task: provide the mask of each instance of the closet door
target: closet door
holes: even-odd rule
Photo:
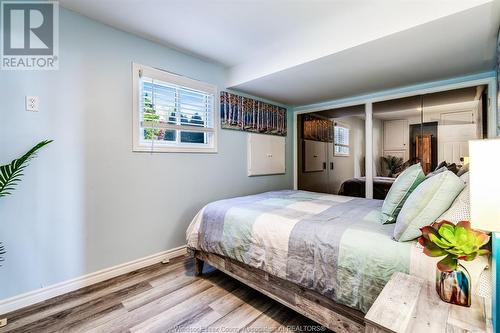
[[[334,149],[334,143],[328,143],[327,146],[327,154],[328,160],[327,158],[328,189],[328,193],[333,194],[338,194],[339,188],[339,182],[337,178],[338,174],[335,169],[335,167],[339,167],[335,160]]]
[[[298,188],[302,190],[325,193],[329,192],[328,174],[327,167],[327,147],[328,143],[319,141],[309,140],[302,140],[302,169],[300,173]]]
[[[408,127],[408,120],[390,120],[388,121],[384,121],[384,139],[383,143],[384,149],[384,156],[391,155],[400,157],[404,157],[404,161],[408,159],[408,144],[409,140]]]

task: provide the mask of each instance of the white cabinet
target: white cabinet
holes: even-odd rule
[[[304,140],[304,148],[303,152],[304,156],[304,172],[310,172],[323,171],[325,168],[327,160],[327,147],[328,143],[324,142],[315,141],[309,140]]]
[[[407,160],[409,155],[409,129],[408,120],[391,120],[387,121],[384,121],[384,139],[383,143],[384,149],[384,156],[390,155],[394,156],[403,157],[404,160]]]
[[[285,173],[285,137],[259,134],[248,134],[247,151],[248,176],[268,175]]]

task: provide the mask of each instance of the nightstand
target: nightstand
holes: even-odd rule
[[[486,317],[488,307],[483,297],[472,295],[472,304],[470,308],[453,305],[444,302],[440,299],[435,290],[435,284],[414,276],[398,272],[392,276],[366,315],[365,320],[366,327],[365,332],[375,333],[382,332],[409,332],[413,333],[422,332],[428,333],[457,332],[492,332],[491,320]]]

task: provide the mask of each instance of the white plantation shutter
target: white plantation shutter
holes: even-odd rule
[[[334,154],[337,155],[350,155],[349,140],[349,133],[350,131],[348,127],[343,125],[339,123],[335,123],[334,130]]]
[[[135,103],[137,109],[134,113],[137,120],[134,124],[138,130],[134,143],[134,150],[152,151],[211,152],[216,151],[216,127],[215,98],[218,90],[214,86],[159,70],[134,64],[134,70],[137,79],[134,85],[137,90],[138,98]]]

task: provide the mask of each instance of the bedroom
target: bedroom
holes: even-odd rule
[[[391,278],[417,278],[413,264],[422,261],[424,280],[434,303],[430,323],[438,327],[450,319],[463,318],[452,325],[470,328],[470,321],[486,330],[497,323],[496,267],[498,211],[491,203],[498,199],[498,180],[492,170],[498,158],[488,146],[498,134],[498,35],[500,12],[499,1],[383,1],[346,3],[341,1],[202,1],[62,0],[58,2],[2,1],[2,56],[0,78],[0,165],[7,165],[44,140],[49,140],[17,175],[3,167],[0,181],[17,178],[0,191],[0,240],[2,247],[0,274],[0,331],[185,331],[228,328],[232,330],[304,330],[363,331],[376,324],[379,329],[398,330],[369,316],[369,310],[400,311],[393,324],[400,324],[412,311],[384,301],[391,289]],[[381,169],[381,157],[395,154],[402,151],[403,163],[414,157],[430,157],[430,169],[423,164],[419,179],[442,160],[464,166],[471,161],[471,228],[482,230],[493,239],[492,255],[482,255],[468,263],[488,269],[470,269],[472,307],[453,305],[440,300],[435,288],[436,262],[424,255],[414,240],[421,235],[398,234],[413,240],[399,242],[392,239],[397,223],[379,224],[383,201],[371,199],[379,188],[374,177],[389,176]],[[336,134],[360,133],[347,144],[335,141],[327,153],[336,151],[333,170],[349,171],[335,182],[319,180],[327,188],[300,193],[302,163],[299,125],[302,115],[344,109]],[[460,135],[458,153],[445,156],[438,141],[447,137],[439,131],[440,121],[433,97],[442,109],[458,112],[457,103],[476,105],[466,126],[477,129],[474,137]],[[427,155],[414,149],[384,149],[384,122],[409,120],[397,133],[407,145],[438,121],[436,148]],[[365,176],[363,197],[336,196],[343,182]],[[455,184],[454,199],[458,200],[465,184],[455,173],[443,171],[415,186],[446,178]],[[347,166],[346,145],[358,161]],[[217,216],[208,230],[204,224],[212,213]],[[326,137],[335,137],[335,129],[328,124]],[[446,200],[438,217],[454,204]],[[480,305],[486,310],[479,318],[473,312]],[[320,162],[321,170],[330,169],[329,160]],[[453,90],[453,102],[442,96]],[[470,138],[472,147],[459,151]],[[205,244],[199,236],[216,238]],[[414,163],[400,173],[418,168]],[[400,296],[423,300],[408,293]]]

